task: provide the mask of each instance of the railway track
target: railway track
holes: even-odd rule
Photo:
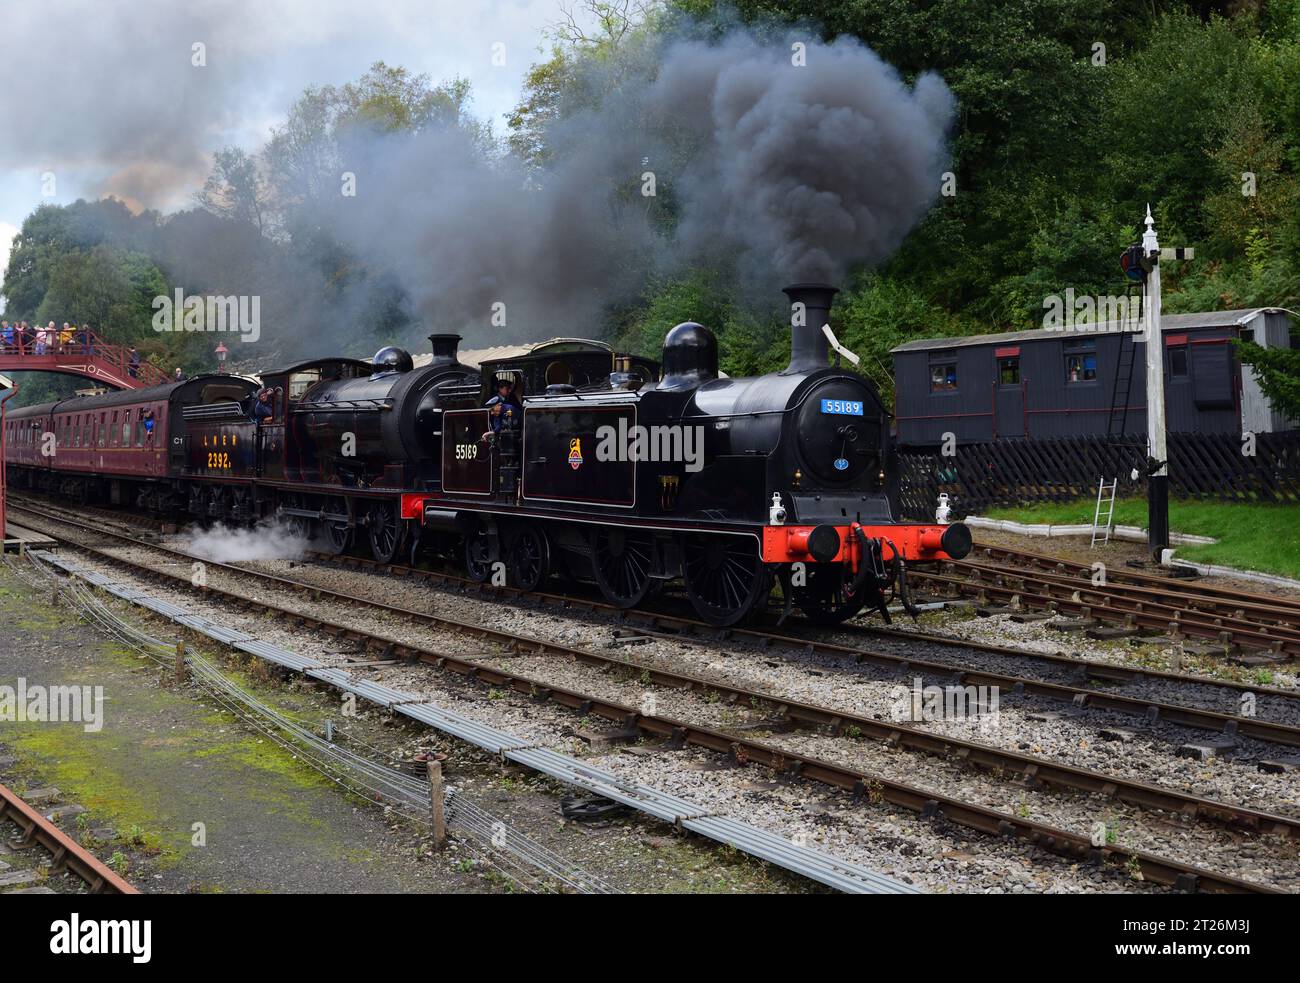
[[[8,844],[12,849],[21,850],[41,847],[51,855],[50,874],[58,874],[69,871],[86,883],[88,893],[139,894],[136,889],[72,839],[57,826],[29,804],[18,793],[0,784],[0,820],[7,820],[18,827],[19,837]]]
[[[686,605],[671,609],[662,604],[629,610],[619,609],[588,592],[557,593],[478,583],[453,572],[413,567],[395,562],[386,564],[354,554],[315,553],[321,562],[339,563],[363,569],[372,569],[480,594],[526,599],[539,604],[601,612],[653,630],[666,629],[713,639],[756,637],[771,633],[773,642],[780,642],[777,634],[742,628],[719,628],[699,621],[692,611],[683,615]],[[1300,692],[1203,676],[1193,677],[1183,673],[1129,667],[1064,654],[1034,651],[910,629],[902,630],[856,620],[837,626],[833,632],[849,636],[884,638],[897,642],[920,641],[931,645],[1014,658],[1028,658],[1053,665],[1076,676],[1082,682],[1094,681],[1107,684],[1160,680],[1172,682],[1199,682],[1224,689],[1294,700],[1300,699]],[[1237,607],[1254,599],[1278,602],[1278,612],[1294,609],[1300,626],[1300,602],[1241,592],[1193,581],[1196,591]],[[1014,555],[1036,565],[1049,565],[1091,579],[1091,567],[1042,555],[980,545],[979,549],[995,557]],[[164,528],[156,522],[109,509],[89,509],[89,513],[154,532]],[[1096,607],[1080,603],[1070,609],[1075,613],[1101,621],[1125,622],[1121,611],[1108,611],[1104,602]],[[1153,582],[1167,588],[1173,579],[1123,571],[1110,579],[1141,584]],[[814,627],[796,613],[789,619],[792,626],[815,637],[826,636],[831,630]],[[1013,587],[993,591],[1003,600],[1027,603],[1026,594]],[[43,501],[16,497],[15,504],[47,510],[62,507]],[[1042,598],[1044,608],[1069,613],[1056,598]],[[1214,625],[1216,641],[1225,645],[1221,625]],[[926,571],[913,571],[909,577],[923,577]],[[1177,619],[1164,625],[1166,632]],[[78,506],[78,514],[88,511]]]
[[[108,508],[85,505],[67,506],[50,502],[19,493],[9,492],[7,500],[13,506],[26,505],[34,509],[49,511],[55,509],[66,512],[75,508],[76,516],[84,519],[96,518],[124,531],[132,529],[142,533],[162,534],[174,529],[176,524],[166,522],[153,516],[137,514],[121,508]]]
[[[1042,555],[994,547],[977,546],[993,563],[978,560],[944,561],[940,571],[917,569],[908,572],[911,582],[998,604],[1069,615],[1084,621],[1104,622],[1138,631],[1164,633],[1203,641],[1218,648],[1247,650],[1259,658],[1278,661],[1300,658],[1300,605],[1287,599],[1249,593],[1172,578],[1163,578],[1106,569],[1104,583],[1094,583],[1094,571],[1088,566]]]
[[[836,650],[821,643],[824,638],[835,636],[888,639],[891,643],[906,644],[918,641],[948,649],[1047,663],[1085,683],[1093,681],[1106,684],[1160,681],[1172,684],[1198,685],[1223,690],[1239,698],[1244,694],[1281,699],[1300,706],[1300,691],[1211,677],[1085,659],[1059,652],[1030,651],[979,641],[850,621],[831,629],[816,628],[795,615],[791,620],[792,630],[801,634],[787,634],[761,626],[720,628],[661,605],[653,608],[620,609],[588,594],[535,591],[476,582],[458,574],[400,564],[387,564],[351,554],[336,555],[314,554],[318,562],[377,572],[399,578],[411,579],[480,596],[501,598],[516,602],[524,601],[561,610],[598,613],[646,632],[667,637],[692,637],[713,643],[731,638],[753,642],[760,647],[795,648],[806,650],[810,642],[814,652]]]
[[[1173,586],[1183,596],[1221,603],[1234,610],[1243,607],[1250,609],[1257,608],[1267,614],[1271,611],[1289,612],[1292,617],[1300,618],[1300,598],[1295,598],[1244,591],[1207,582],[1200,578],[1154,575],[1121,567],[1107,570],[1107,582],[1151,588],[1166,592]],[[1068,573],[1089,580],[1094,572],[1091,565],[1062,559],[1058,557],[985,544],[975,544],[973,552],[1008,565],[1024,568]]]
[[[1235,892],[1273,889],[1136,850],[1093,845],[1090,838],[842,765],[773,747],[756,740],[639,711],[629,706],[484,665],[482,661],[408,644],[398,639],[368,632],[210,584],[204,590],[238,606],[272,611],[294,623],[336,638],[353,640],[381,653],[381,658],[418,661],[539,700],[548,700],[680,747],[696,746],[730,756],[737,763],[763,765],[788,776],[823,783],[871,801],[885,801],[996,836],[1013,836],[1058,855],[1101,864],[1120,864],[1157,883],[1188,889]],[[331,591],[320,586],[204,559],[210,569],[226,571],[246,583],[250,576],[267,586],[308,593],[316,599],[379,610],[391,617],[420,622],[522,654],[560,655],[588,664],[642,674],[655,684],[716,695],[731,701],[763,701],[783,725],[822,729],[835,735],[852,731],[914,751],[958,758],[974,766],[1020,776],[1029,781],[1110,796],[1141,807],[1167,810],[1225,826],[1283,835],[1300,833],[1300,821],[1227,804],[927,732],[902,724],[784,700],[778,696],[646,666],[615,656]],[[191,586],[188,575],[165,571],[64,536],[65,541],[149,577]],[[140,547],[191,560],[203,559],[169,547],[139,541],[59,516],[54,520]],[[910,671],[923,666],[901,659]]]
[[[921,673],[944,679],[953,686],[996,686],[1006,692],[1038,696],[1084,708],[1111,710],[1153,723],[1159,721],[1234,737],[1238,736],[1300,748],[1300,726],[1159,701],[1102,692],[1085,684],[1089,679],[1131,681],[1146,677],[1172,682],[1209,686],[1294,701],[1300,700],[1300,692],[1270,687],[1259,687],[1174,673],[1145,672],[1129,674],[1109,665],[1061,656],[1044,657],[1048,660],[1071,666],[1085,685],[1046,681],[1029,676],[962,667],[829,640],[757,628],[719,628],[672,613],[625,611],[595,600],[579,600],[563,595],[528,594],[515,590],[516,596],[525,596],[569,610],[579,609],[602,610],[643,630],[670,637],[679,631],[704,640],[744,639],[763,651],[792,651],[835,657],[904,673]],[[209,568],[235,570],[293,590],[344,601],[349,597],[311,584],[209,560],[186,551],[93,526],[78,519],[22,505],[13,507],[46,518],[67,523],[140,547],[161,551],[190,562],[203,561]],[[511,591],[475,584],[462,578],[348,556],[344,561],[435,582],[440,580],[492,590]]]

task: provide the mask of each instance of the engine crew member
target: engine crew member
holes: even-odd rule
[[[273,390],[269,388],[264,388],[258,392],[254,403],[252,415],[255,422],[259,422],[274,415],[272,402]]]
[[[492,433],[500,433],[503,428],[515,429],[522,415],[522,406],[514,392],[514,381],[507,376],[502,376],[497,379],[497,394],[488,399],[484,406],[489,409],[489,422]]]

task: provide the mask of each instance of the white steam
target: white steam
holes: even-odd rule
[[[221,524],[205,530],[188,531],[182,541],[181,548],[214,562],[229,563],[264,560],[293,560],[303,558],[311,547],[311,541],[295,536],[279,519],[262,520],[253,528],[231,527]]]

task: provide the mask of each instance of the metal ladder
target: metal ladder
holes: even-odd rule
[[[1109,542],[1113,525],[1113,514],[1118,478],[1113,479],[1108,486],[1103,477],[1099,480],[1099,484],[1090,548],[1094,547],[1099,541],[1104,544]],[[1098,532],[1101,523],[1103,496],[1108,489],[1109,495],[1105,517],[1104,534]]]
[[[1127,436],[1127,426],[1128,406],[1131,394],[1135,362],[1135,345],[1133,333],[1124,330],[1120,335],[1118,347],[1117,362],[1112,390],[1112,399],[1107,422],[1107,437],[1113,440],[1117,438],[1122,441]]]

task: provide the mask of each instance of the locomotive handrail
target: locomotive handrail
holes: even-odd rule
[[[185,420],[192,420],[215,419],[236,416],[247,418],[248,414],[238,401],[224,401],[219,403],[194,405],[182,407],[182,415]]]
[[[377,410],[392,409],[393,403],[391,397],[360,400],[352,399],[347,400],[300,402],[293,408],[295,412],[310,410],[340,408],[363,410]]]

